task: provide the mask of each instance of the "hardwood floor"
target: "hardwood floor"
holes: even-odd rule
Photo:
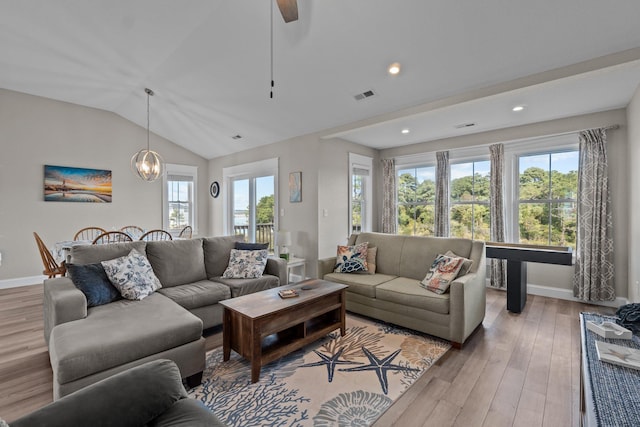
[[[506,296],[504,292],[489,289],[487,293],[487,313],[483,324],[460,350],[451,349],[432,367],[375,423],[375,427],[399,426],[403,427],[422,426],[579,426],[579,369],[580,339],[578,314],[582,311],[612,313],[613,309],[529,295],[525,309],[519,316],[506,311]],[[42,285],[0,290],[0,416],[9,422],[50,402],[52,397],[52,373],[43,334],[42,303]],[[221,345],[221,327],[206,331],[207,350]]]

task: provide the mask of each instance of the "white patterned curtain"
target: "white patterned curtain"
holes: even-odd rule
[[[490,226],[491,240],[494,242],[504,242],[505,239],[504,176],[504,147],[502,143],[489,146],[490,152]],[[490,263],[490,282],[492,287],[501,288],[506,288],[506,260],[496,259],[492,259]]]
[[[441,152],[436,152],[436,180],[435,203],[435,213],[434,217],[435,223],[434,232],[435,236],[444,237],[449,237],[449,194],[450,176],[449,151],[443,151]]]
[[[608,186],[606,140],[606,129],[593,129],[580,132],[578,187],[578,209],[577,252],[575,270],[573,282],[574,296],[585,301],[610,301],[615,300],[612,227],[609,190]]]
[[[396,234],[397,230],[397,218],[396,195],[396,182],[395,159],[382,159],[383,169],[383,195],[382,218],[382,232],[385,233]]]

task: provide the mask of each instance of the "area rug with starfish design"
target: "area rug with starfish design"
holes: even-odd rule
[[[230,360],[224,363],[221,347],[207,353],[206,367],[201,385],[189,391],[190,397],[200,400],[229,426],[360,426],[369,426],[437,360],[451,347],[448,342],[396,326],[349,314],[345,337],[335,331],[324,338],[263,367],[257,383],[251,384],[250,363],[232,351]]]

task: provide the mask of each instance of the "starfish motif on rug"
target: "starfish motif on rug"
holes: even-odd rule
[[[332,382],[336,365],[341,364],[359,364],[360,362],[339,361],[339,359],[342,354],[344,350],[344,346],[337,352],[331,356],[326,355],[315,350],[313,351],[322,359],[319,361],[310,363],[299,366],[302,367],[312,367],[325,365],[327,370],[328,376],[328,382]]]
[[[377,375],[384,394],[388,394],[388,388],[387,371],[391,370],[394,371],[420,371],[420,369],[406,367],[406,366],[395,365],[391,364],[392,360],[402,351],[400,349],[382,359],[378,359],[375,355],[363,346],[362,350],[369,360],[369,365],[366,365],[352,368],[340,369],[340,371],[348,372],[367,371],[374,371]]]

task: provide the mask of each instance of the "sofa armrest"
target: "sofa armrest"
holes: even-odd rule
[[[329,258],[319,259],[317,263],[317,271],[319,279],[323,279],[325,275],[333,272],[335,268],[336,262],[336,257],[331,257]]]
[[[473,331],[477,325],[481,323],[485,315],[486,305],[486,268],[479,268],[476,273],[470,273],[455,279],[451,284],[450,291],[451,295],[450,300],[450,306],[451,322],[450,327],[451,341],[462,344]]]
[[[127,370],[102,380],[61,398],[12,423],[14,427],[45,425],[52,427],[65,426],[97,425],[122,426],[139,426],[146,425],[159,415],[166,411],[177,401],[187,398],[187,394],[182,383],[179,369],[173,361],[160,359]]]
[[[44,316],[44,330],[45,340],[48,344],[51,331],[55,326],[64,323],[85,318],[87,315],[87,301],[85,296],[73,283],[70,278],[65,277],[44,280],[43,310]]]
[[[282,286],[288,284],[288,278],[287,261],[281,258],[269,257],[267,260],[267,262],[264,273],[276,276],[279,278],[279,285]]]

